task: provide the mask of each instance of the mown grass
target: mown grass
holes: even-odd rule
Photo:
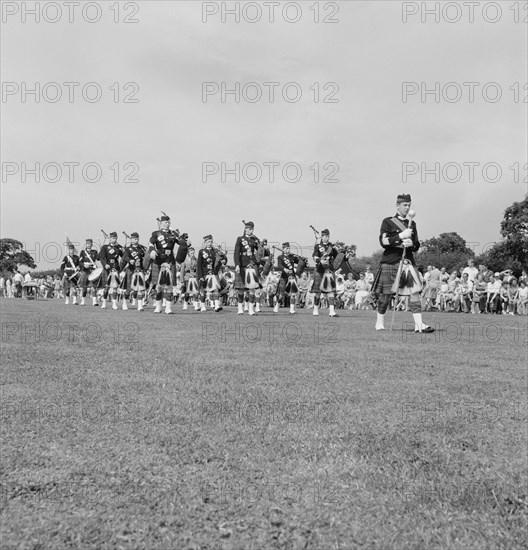
[[[394,332],[375,333],[373,312],[347,311],[339,319],[313,318],[307,311],[290,318],[284,309],[274,317],[269,310],[254,318],[236,316],[234,311],[200,314],[189,311],[170,316],[64,306],[60,303],[1,300],[2,350],[1,544],[6,547],[37,548],[331,549],[370,548],[525,548],[528,523],[526,329],[524,318],[428,314],[440,331],[427,337],[409,333],[408,314],[397,314]],[[35,342],[35,323],[39,323],[40,340]]]

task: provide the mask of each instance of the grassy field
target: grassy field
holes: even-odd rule
[[[231,308],[217,314],[180,310],[172,316],[68,306],[56,301],[38,302],[2,299],[1,454],[1,546],[8,548],[288,549],[411,548],[528,548],[527,428],[527,317],[426,313],[425,320],[439,329],[430,336],[412,334],[409,314],[397,313],[394,332],[374,332],[375,312],[347,311],[337,320],[300,311],[296,316],[268,311],[254,318],[237,316]]]

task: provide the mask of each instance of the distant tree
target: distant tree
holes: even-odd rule
[[[352,264],[355,271],[359,273],[364,272],[368,264],[374,273],[376,272],[380,264],[383,253],[383,249],[379,249],[381,250],[376,251],[369,256],[362,256],[354,260],[353,260]]]
[[[460,268],[466,265],[468,258],[474,258],[474,252],[466,246],[466,241],[459,235],[455,232],[443,233],[436,237],[426,240],[421,243],[421,247],[416,256],[416,260],[418,264],[424,267],[428,265],[434,265],[439,268],[444,267],[449,271]]]
[[[6,271],[12,273],[16,272],[20,265],[24,265],[32,269],[37,267],[31,255],[23,249],[23,244],[15,239],[8,238],[0,239],[0,271]]]
[[[498,242],[483,254],[477,258],[478,262],[487,265],[489,269],[500,272],[506,269],[511,269],[517,276],[528,264],[528,194],[523,201],[516,202],[505,210],[503,219],[501,223],[501,231],[502,240]]]

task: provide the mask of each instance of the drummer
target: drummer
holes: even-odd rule
[[[60,269],[63,274],[63,290],[65,298],[65,305],[70,305],[70,296],[73,300],[73,305],[78,305],[77,298],[77,287],[79,275],[79,256],[75,252],[75,246],[72,244],[68,244],[68,254],[63,258]]]
[[[88,284],[90,283],[91,288],[92,306],[98,306],[96,295],[96,288],[101,278],[102,268],[98,268],[95,262],[98,260],[98,252],[93,248],[93,240],[89,238],[86,239],[85,248],[80,253],[81,276],[80,281],[80,285],[82,289],[82,295],[80,305],[85,306],[85,300],[88,290]]]

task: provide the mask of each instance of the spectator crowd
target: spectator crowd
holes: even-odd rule
[[[471,258],[467,266],[461,271],[455,269],[450,273],[443,267],[439,269],[430,264],[423,273],[424,283],[422,294],[422,309],[427,312],[432,310],[473,314],[528,315],[528,275],[525,269],[517,280],[509,269],[501,272],[491,272],[483,264],[477,268]],[[30,273],[23,275],[18,271],[11,275],[0,275],[0,296],[7,298],[17,298],[60,299],[64,298],[62,281],[59,275],[49,275],[33,279]],[[352,273],[345,275],[337,271],[336,276],[335,309],[362,310],[373,310],[377,308],[376,298],[371,291],[374,280],[374,274],[369,265],[356,279]],[[314,306],[313,273],[305,271],[298,280],[298,290],[295,307],[310,309]],[[281,272],[273,269],[266,279],[262,289],[257,290],[256,297],[261,307],[273,307]],[[228,287],[222,292],[223,305],[237,306],[237,294],[234,288],[235,272],[226,267],[224,275]],[[392,306],[399,310],[408,311],[408,296],[395,296]],[[174,288],[174,303],[184,299],[178,284]],[[321,297],[321,308],[328,307],[324,293]],[[289,299],[286,295],[281,307],[289,307]]]

